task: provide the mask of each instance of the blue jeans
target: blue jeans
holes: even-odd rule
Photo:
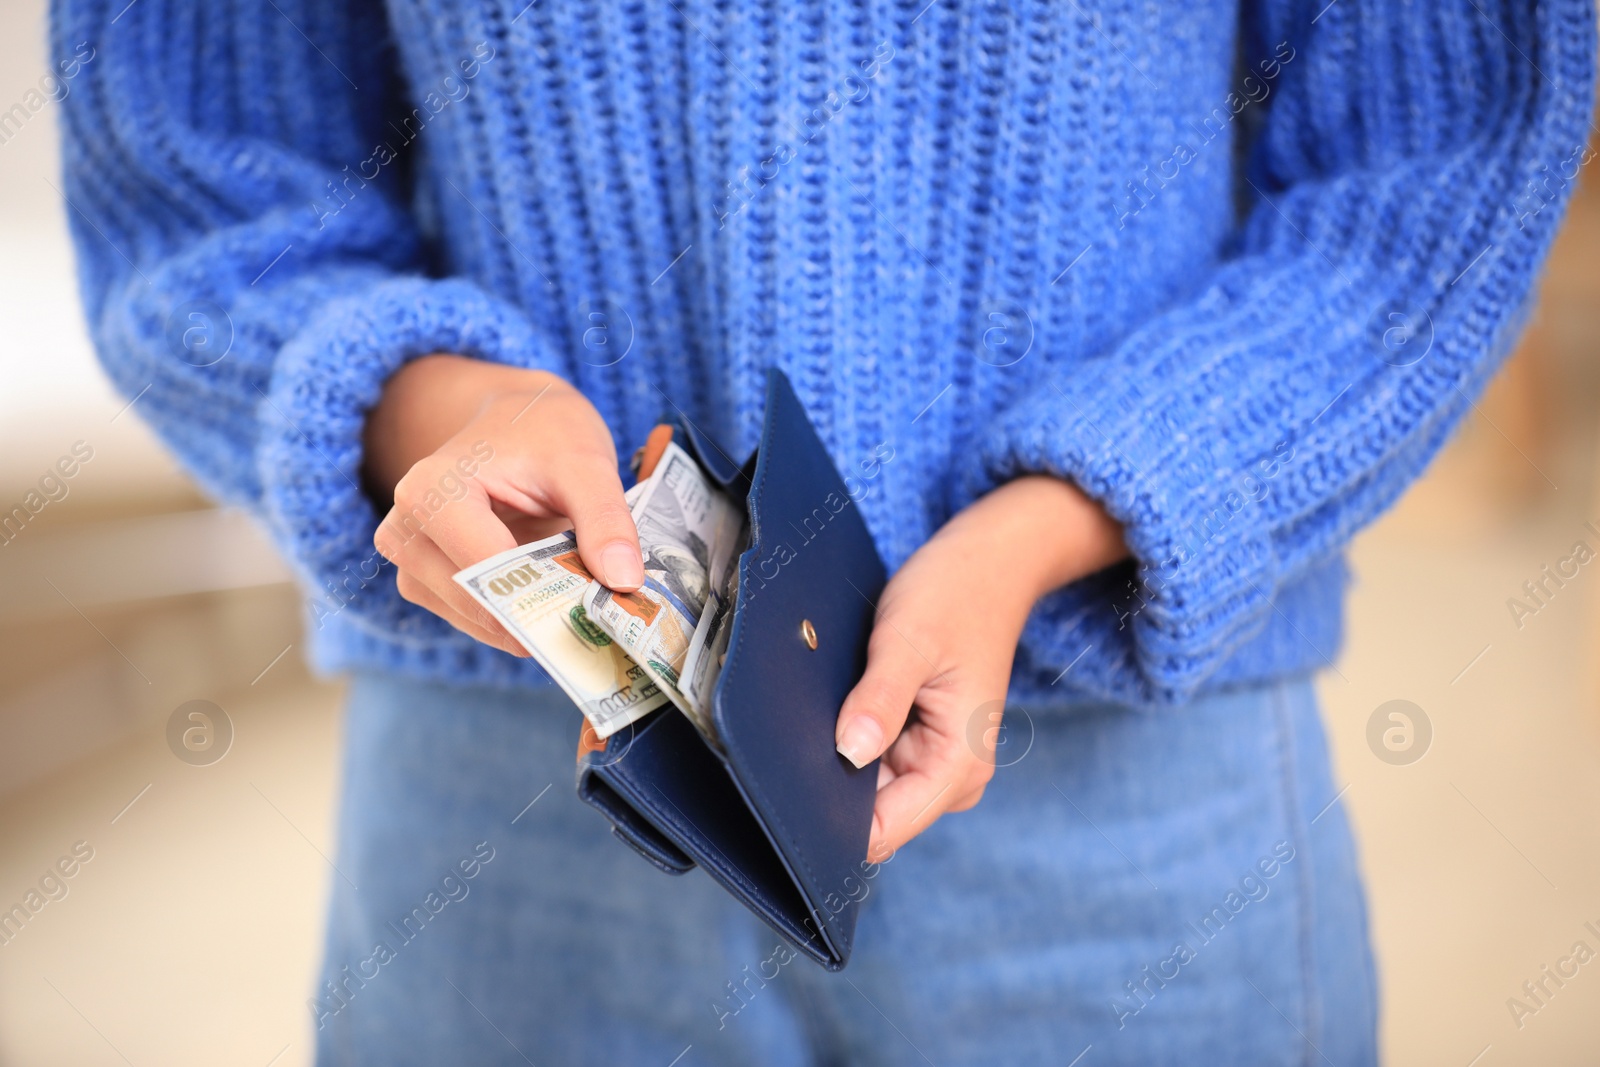
[[[944,819],[871,873],[850,967],[832,975],[796,955],[700,872],[670,878],[620,844],[571,790],[579,714],[557,690],[511,693],[357,677],[349,701],[343,806],[323,983],[313,1000],[321,1065],[630,1065],[993,1064],[1369,1065],[1376,1062],[1376,993],[1362,891],[1310,684],[1300,680],[1220,695],[1165,712],[1087,705],[1009,712],[1001,765],[981,804]]]

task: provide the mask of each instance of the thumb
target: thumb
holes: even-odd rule
[[[903,728],[917,694],[932,673],[932,666],[898,632],[879,628],[869,649],[867,670],[843,703],[836,728],[837,751],[859,769],[883,754]]]
[[[624,496],[619,475],[610,465],[571,472],[558,487],[560,499],[556,502],[564,514],[573,522],[579,553],[586,567],[607,587],[620,592],[631,592],[642,586],[644,574],[637,530]]]

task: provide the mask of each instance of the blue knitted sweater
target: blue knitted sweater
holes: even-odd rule
[[[370,542],[377,517],[361,486],[363,416],[403,361],[438,350],[561,373],[596,402],[626,454],[673,407],[742,456],[758,437],[764,367],[780,365],[794,382],[892,569],[958,508],[1020,471],[1070,477],[1123,521],[1135,560],[1049,595],[1030,618],[1017,659],[1016,692],[1155,703],[1317,667],[1338,650],[1346,541],[1394,500],[1442,444],[1507,351],[1586,150],[1595,47],[1592,0],[1096,0],[1096,4],[933,0],[735,2],[711,0],[56,0],[51,48],[64,59],[90,52],[64,84],[64,176],[91,330],[108,373],[210,492],[259,513],[305,580],[318,665],[506,685],[539,684],[538,667],[477,644],[403,599]],[[1012,544],[979,563],[965,596],[983,597],[982,572],[1030,546]]]

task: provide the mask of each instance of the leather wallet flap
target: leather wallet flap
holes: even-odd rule
[[[858,770],[835,751],[835,723],[841,704],[864,670],[867,642],[886,575],[866,525],[786,377],[774,370],[769,372],[766,419],[748,497],[752,545],[740,559],[738,596],[728,652],[713,700],[713,714],[734,778],[804,896],[809,923],[828,945],[836,968],[848,960],[855,930],[878,771],[876,763]]]
[[[602,812],[612,822],[612,833],[633,848],[654,865],[670,874],[684,874],[695,866],[694,860],[623,797],[605,775],[585,763],[580,763],[577,787],[578,797]]]
[[[678,874],[696,864],[744,904],[825,966],[833,965],[829,953],[805,924],[807,910],[800,891],[724,765],[684,715],[669,707],[639,722],[635,731],[615,734],[604,750],[587,753],[579,764],[579,796],[608,815],[615,832],[659,867]]]

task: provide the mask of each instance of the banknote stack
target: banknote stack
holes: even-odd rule
[[[718,744],[709,705],[726,650],[737,587],[737,561],[749,542],[745,510],[712,483],[688,454],[669,440],[640,470],[645,477],[625,494],[639,534],[646,581],[635,593],[617,593],[604,586],[583,566],[571,531],[504,552],[457,574],[454,579],[503,625],[575,702],[602,739],[669,702],[681,710],[711,743]]]

